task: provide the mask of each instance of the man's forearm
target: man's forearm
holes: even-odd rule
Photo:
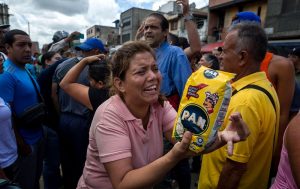
[[[247,168],[247,164],[245,163],[241,163],[233,161],[229,159],[228,158],[226,162],[224,165],[221,173],[220,176],[217,189],[233,189],[238,188],[240,180],[243,174],[246,172]]]
[[[201,50],[201,44],[200,37],[198,32],[197,27],[193,20],[188,20],[190,21],[185,21],[185,25],[188,36],[189,41],[190,45],[190,50],[191,48],[192,55],[197,52],[200,52]]]

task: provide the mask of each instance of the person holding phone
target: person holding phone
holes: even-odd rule
[[[75,40],[77,39],[84,38],[83,34],[79,33],[81,32],[75,31],[73,32],[69,35],[61,35],[58,41],[54,41],[54,42],[51,46],[48,51],[61,52],[62,50],[66,51],[70,46],[70,43]]]

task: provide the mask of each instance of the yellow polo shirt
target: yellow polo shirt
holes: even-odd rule
[[[272,96],[276,105],[276,112],[275,112],[271,102],[266,94],[256,89],[244,89],[235,94],[231,99],[225,119],[221,130],[223,130],[225,126],[229,124],[229,116],[234,112],[240,112],[244,121],[247,123],[251,133],[247,140],[245,141],[234,144],[234,149],[232,157],[227,155],[226,146],[223,147],[211,153],[203,155],[202,163],[199,181],[198,189],[207,189],[216,188],[218,184],[220,174],[227,157],[228,158],[239,163],[247,163],[247,170],[242,177],[238,189],[263,189],[267,188],[268,180],[272,157],[272,152],[274,147],[274,135],[277,136],[279,125],[279,101],[275,90],[271,83],[268,80],[264,72],[257,72],[242,78],[232,84],[233,89],[239,90],[247,85],[252,84],[262,87],[268,91]],[[275,141],[278,140],[276,136]]]

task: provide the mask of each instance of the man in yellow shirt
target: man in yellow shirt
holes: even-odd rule
[[[231,99],[222,129],[228,125],[228,116],[233,112],[240,112],[244,120],[249,127],[251,133],[246,141],[236,144],[232,156],[228,156],[226,152],[226,146],[212,153],[203,156],[202,164],[199,181],[198,189],[219,188],[224,189],[229,188],[252,189],[263,189],[267,188],[269,174],[273,152],[276,145],[279,121],[279,101],[275,89],[268,80],[264,72],[259,72],[260,64],[264,58],[267,48],[267,38],[265,32],[259,25],[245,22],[232,26],[226,37],[224,43],[223,51],[220,57],[221,63],[224,71],[235,73],[237,74],[233,81],[232,86],[235,92]],[[248,85],[254,85],[261,89],[255,89]]]

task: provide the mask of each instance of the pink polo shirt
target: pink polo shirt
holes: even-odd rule
[[[114,161],[130,157],[132,158],[132,165],[134,169],[142,167],[157,159],[163,155],[163,132],[168,131],[173,128],[173,126],[176,116],[176,112],[168,102],[165,102],[163,107],[157,103],[152,105],[150,109],[150,118],[147,126],[147,130],[143,129],[142,120],[134,117],[130,112],[127,107],[118,95],[115,95],[102,104],[97,110],[94,116],[90,130],[89,137],[89,144],[87,152],[87,157],[82,175],[79,181],[77,188],[103,188],[108,189],[113,188],[108,175],[104,167],[103,163]]]
[[[285,144],[283,144],[281,153],[280,162],[278,166],[278,169],[276,177],[274,182],[270,189],[296,189],[298,188],[292,173],[288,152],[286,147]],[[286,137],[285,138],[286,132],[286,130],[284,134],[284,140]]]

